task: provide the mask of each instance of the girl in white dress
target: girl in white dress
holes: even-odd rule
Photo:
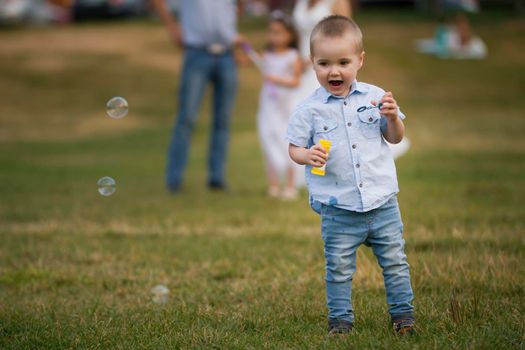
[[[301,72],[301,62],[298,50],[298,37],[294,27],[292,19],[280,11],[273,11],[268,29],[268,43],[260,61],[264,82],[260,94],[257,123],[260,140],[265,157],[268,182],[268,194],[272,197],[280,197],[284,199],[292,199],[298,196],[295,182],[297,167],[288,156],[288,144],[285,137],[289,117],[292,112],[292,96],[299,83]],[[285,179],[284,187],[281,191],[281,179]]]
[[[351,17],[351,8],[349,0],[298,0],[293,11],[293,18],[299,33],[300,41],[299,46],[303,67],[303,72],[301,77],[300,84],[293,97],[294,105],[296,105],[313,93],[320,86],[311,65],[309,44],[311,31],[318,22],[327,16],[336,14]],[[406,137],[399,143],[394,145],[389,144],[393,155],[395,159],[406,153],[410,145],[409,141]],[[296,181],[300,184],[304,184],[304,174],[300,173]]]

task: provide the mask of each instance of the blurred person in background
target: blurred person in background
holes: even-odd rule
[[[293,107],[291,97],[295,89],[299,84],[302,71],[302,64],[298,49],[298,35],[291,18],[282,11],[277,10],[272,12],[268,26],[268,41],[261,58],[261,66],[264,82],[259,97],[259,104],[257,118],[258,131],[261,144],[265,156],[268,184],[268,195],[273,198],[281,198],[285,200],[295,199],[298,195],[295,183],[296,173],[301,169],[288,157],[288,144],[284,137]],[[281,181],[285,177],[285,184],[281,190]]]
[[[295,103],[298,104],[312,93],[320,86],[315,76],[311,63],[309,42],[310,38],[310,34],[315,25],[324,18],[334,14],[345,16],[350,18],[352,14],[350,3],[348,0],[298,0],[293,10],[293,16],[299,35],[299,48],[303,65],[303,71],[300,85],[295,94]]]
[[[71,9],[73,5],[73,0],[0,0],[0,25],[13,25],[28,24],[37,26],[41,26],[56,23],[68,23],[71,19]]]
[[[441,4],[442,18],[441,23],[436,27],[434,37],[429,39],[420,39],[416,40],[416,50],[422,53],[433,55],[443,59],[482,59],[486,57],[487,53],[487,49],[485,44],[479,36],[474,35],[471,25],[466,13],[475,13],[479,12],[479,3],[475,0],[442,0]]]
[[[209,144],[208,167],[208,189],[226,191],[225,166],[229,140],[229,124],[237,88],[237,70],[234,51],[241,38],[237,30],[237,17],[240,10],[240,2],[229,0],[180,0],[177,22],[175,21],[164,0],[153,0],[154,7],[164,23],[173,42],[184,50],[184,54],[180,80],[177,118],[168,151],[168,156],[165,176],[167,189],[172,193],[178,192],[181,187],[184,173],[187,163],[192,131],[208,83],[213,86],[212,118],[211,140]]]

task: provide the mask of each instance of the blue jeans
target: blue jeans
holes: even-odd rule
[[[412,300],[413,294],[410,282],[409,267],[404,250],[403,227],[396,195],[380,207],[364,213],[354,212],[331,206],[323,205],[321,209],[322,234],[326,264],[326,295],[329,318],[353,322],[354,316],[351,300],[352,279],[356,268],[356,250],[362,243],[371,246],[383,271],[387,303],[389,307],[389,312],[394,320],[401,317],[411,316],[413,312]]]
[[[206,88],[209,83],[213,84],[212,124],[211,139],[209,144],[208,165],[209,173],[208,182],[213,183],[224,183],[225,166],[229,136],[229,122],[237,87],[237,72],[236,65],[232,52],[219,55],[214,55],[203,49],[187,48],[184,55],[179,92],[179,103],[178,114],[168,151],[168,157],[166,171],[166,184],[169,189],[176,189],[180,187],[187,162],[192,132]]]

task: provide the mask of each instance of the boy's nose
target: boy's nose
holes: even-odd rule
[[[329,72],[329,76],[331,77],[335,77],[339,76],[339,71],[336,67],[332,67]]]

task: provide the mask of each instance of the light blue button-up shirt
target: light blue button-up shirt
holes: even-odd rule
[[[306,180],[310,195],[310,204],[315,211],[319,212],[321,203],[357,212],[366,212],[381,206],[399,191],[394,161],[390,149],[382,135],[382,131],[386,130],[386,118],[381,116],[378,110],[371,105],[372,100],[378,101],[386,94],[384,90],[373,85],[354,81],[349,94],[345,97],[332,96],[325,88],[321,87],[295,109],[289,123],[286,137],[290,143],[297,146],[310,148],[313,144],[318,144],[320,139],[326,139],[331,141],[325,176],[311,174],[312,166],[306,165]],[[405,115],[399,112],[399,118],[404,119]]]
[[[198,46],[205,47],[214,44],[220,44],[228,47],[232,45],[237,35],[237,0],[181,0],[179,10],[179,19],[181,27],[183,40],[184,44],[191,46]]]

